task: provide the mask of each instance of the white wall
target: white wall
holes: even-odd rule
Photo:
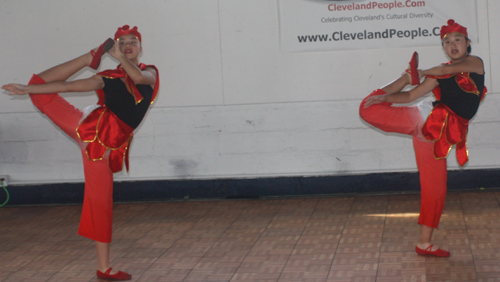
[[[300,53],[280,53],[277,0],[145,0],[71,1],[62,5],[60,0],[34,1],[4,0],[0,5],[0,29],[2,64],[0,71],[1,83],[15,82],[26,83],[32,74],[86,52],[114,34],[117,27],[124,24],[137,25],[142,33],[144,53],[140,61],[156,64],[160,71],[161,86],[158,99],[137,132],[131,151],[131,172],[116,174],[118,180],[262,177],[280,176],[355,174],[373,172],[415,171],[416,167],[410,138],[398,135],[381,133],[362,122],[358,116],[358,106],[362,98],[372,91],[400,75],[414,50],[420,53],[420,66],[427,67],[446,61],[438,41],[435,47]],[[76,146],[35,109],[27,97],[12,97],[1,93],[0,98],[0,175],[9,175],[11,184],[47,183],[81,181],[83,177],[80,154]],[[473,53],[483,58],[486,68],[489,93],[470,127],[469,142],[470,161],[465,169],[500,168],[499,128],[500,80],[491,79],[500,76],[500,55],[498,51],[500,28],[500,0],[478,0],[479,43],[473,45]],[[74,105],[81,107],[95,103],[94,93],[63,94]],[[106,56],[101,69],[114,68],[116,62]],[[93,72],[84,69],[73,78],[89,77]],[[447,161],[452,169],[458,168],[454,155]]]

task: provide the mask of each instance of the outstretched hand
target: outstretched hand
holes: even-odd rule
[[[1,88],[9,92],[9,95],[24,95],[29,93],[27,85],[17,84],[5,84],[7,85],[3,85]]]
[[[376,104],[380,104],[381,103],[386,102],[386,95],[376,95],[368,97],[365,103],[364,107],[367,108],[372,105]]]

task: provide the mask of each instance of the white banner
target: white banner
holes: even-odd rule
[[[435,46],[440,44],[439,34],[441,26],[446,25],[447,19],[453,19],[468,29],[469,36],[473,42],[477,42],[477,15],[476,0],[377,0],[278,0],[280,23],[280,43],[282,52],[294,52],[363,49],[393,48],[423,46]]]

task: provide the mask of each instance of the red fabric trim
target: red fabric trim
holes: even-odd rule
[[[133,134],[133,129],[122,121],[107,108],[104,106],[93,111],[90,115],[86,117],[77,129],[78,135],[83,142],[89,142],[86,148],[87,156],[92,160],[102,160],[108,149],[110,150],[109,165],[110,169],[114,173],[121,171],[123,167],[123,162],[128,163],[128,156],[127,151],[129,147],[129,142],[132,138]],[[128,164],[127,169],[128,172]]]
[[[450,150],[452,145],[457,145],[456,150],[457,160],[462,167],[468,160],[468,155],[466,145],[466,139],[468,128],[469,120],[460,117],[443,104],[437,104],[434,108],[422,127],[422,132],[425,138],[430,141],[435,141],[434,146],[434,153],[436,158],[446,158]]]

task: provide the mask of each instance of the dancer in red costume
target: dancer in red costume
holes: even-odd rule
[[[122,170],[124,161],[128,171],[128,152],[134,129],[139,125],[156,96],[159,86],[158,71],[155,66],[140,64],[138,58],[142,50],[142,38],[136,27],[131,29],[126,25],[116,31],[114,40],[110,38],[96,49],[72,60],[33,76],[28,85],[14,84],[6,84],[1,88],[10,91],[10,95],[22,95],[29,94],[33,104],[67,134],[77,142],[81,150],[84,168],[85,182],[85,190],[83,207],[78,234],[95,241],[98,262],[97,275],[100,279],[119,280],[129,280],[132,276],[125,272],[113,270],[110,266],[109,255],[109,245],[111,241],[113,198],[113,173]],[[80,92],[96,90],[99,99],[98,103],[83,110],[76,109],[57,93],[64,92]],[[106,52],[121,63],[116,69],[103,71],[89,78],[72,81],[65,81],[84,67],[98,68],[102,57]]]
[[[445,64],[423,70],[418,69],[418,54],[415,52],[410,62],[410,66],[401,77],[384,87],[376,90],[363,100],[360,106],[360,116],[367,122],[383,131],[407,134],[412,136],[418,169],[420,174],[421,196],[421,204],[420,215],[418,222],[421,226],[419,241],[416,247],[416,252],[421,255],[429,255],[443,257],[451,256],[449,252],[432,245],[431,241],[433,230],[438,227],[439,221],[443,210],[447,187],[447,169],[446,158],[452,145],[456,145],[456,157],[462,167],[468,160],[468,154],[466,146],[466,140],[469,121],[476,113],[480,103],[486,94],[484,86],[484,69],[482,60],[478,57],[469,55],[471,49],[466,28],[449,19],[448,25],[442,26],[441,33],[442,45],[450,61]],[[392,103],[409,103],[425,95],[431,91],[435,94],[437,100],[433,102],[422,102],[415,106],[392,107]],[[419,85],[408,91],[401,91],[408,85]],[[426,79],[420,83],[422,76]]]

